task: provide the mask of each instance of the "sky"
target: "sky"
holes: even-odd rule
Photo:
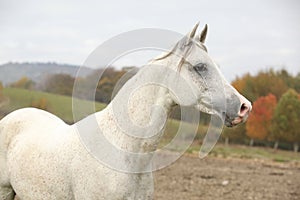
[[[155,28],[171,30],[183,34],[188,33],[199,20],[202,28],[207,22],[209,29],[206,44],[210,57],[220,66],[221,70],[227,79],[231,80],[248,72],[252,73],[272,67],[276,69],[284,68],[295,74],[300,72],[300,0],[254,0],[250,1],[234,0],[219,1],[215,0],[187,0],[183,1],[175,0],[154,0],[150,1],[132,0],[121,1],[111,0],[107,1],[91,0],[82,1],[70,0],[58,0],[44,1],[30,0],[22,1],[12,0],[8,1],[0,0],[0,64],[8,62],[52,62],[82,65],[93,50],[104,42],[117,35],[132,30],[144,28]],[[141,66],[154,55],[159,52],[144,51],[125,56],[114,63],[116,66],[129,65]]]

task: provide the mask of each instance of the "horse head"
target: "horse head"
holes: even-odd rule
[[[210,114],[215,114],[221,116],[224,120],[226,126],[231,127],[246,121],[252,108],[251,103],[226,81],[219,68],[210,57],[208,54],[206,46],[204,45],[208,29],[207,24],[199,35],[197,35],[198,23],[196,25],[191,32],[181,39],[169,53],[157,59],[158,60],[166,58],[172,55],[177,55],[178,59],[176,69],[191,87],[196,97],[191,101],[189,101],[189,106],[193,106],[198,110]],[[174,101],[176,102],[176,98],[174,97]]]

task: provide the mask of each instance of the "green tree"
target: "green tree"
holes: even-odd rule
[[[272,122],[272,137],[276,140],[282,141],[289,142],[294,144],[294,151],[298,151],[298,149],[300,141],[300,99],[299,95],[295,90],[291,89],[289,89],[281,98],[278,103],[276,107]]]
[[[299,93],[300,93],[300,74],[299,72],[295,78],[294,85],[295,90]]]
[[[3,99],[3,85],[1,81],[0,82],[0,104]]]
[[[226,141],[225,142],[226,144],[230,142],[231,143],[245,144],[250,141],[249,140],[248,136],[246,134],[246,128],[245,124],[241,124],[235,127],[231,128],[224,127],[222,135],[222,139]]]
[[[72,95],[74,82],[75,78],[67,74],[55,74],[47,78],[44,88],[45,91],[47,92],[64,95]]]
[[[296,92],[300,93],[300,74],[299,74],[295,76],[291,75],[289,72],[284,69],[281,70],[276,73],[278,77],[284,81],[289,88],[292,88],[296,90]]]

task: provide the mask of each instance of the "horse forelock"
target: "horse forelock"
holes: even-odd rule
[[[199,42],[198,41],[191,38],[188,38],[184,37],[183,39],[178,42],[177,43],[172,50],[167,53],[164,55],[158,58],[154,59],[154,61],[162,60],[167,58],[173,54],[175,54],[182,58],[179,61],[177,66],[177,70],[180,71],[184,63],[189,63],[187,64],[191,65],[189,61],[186,60],[186,58],[190,52],[192,48],[193,44],[200,48],[206,52],[207,52],[207,48],[206,47],[203,43]],[[180,49],[180,54],[176,53],[178,48]]]

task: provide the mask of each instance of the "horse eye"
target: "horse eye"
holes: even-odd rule
[[[196,72],[200,73],[201,72],[205,72],[209,69],[207,69],[207,65],[203,63],[202,63],[195,65],[194,68],[196,71]]]

